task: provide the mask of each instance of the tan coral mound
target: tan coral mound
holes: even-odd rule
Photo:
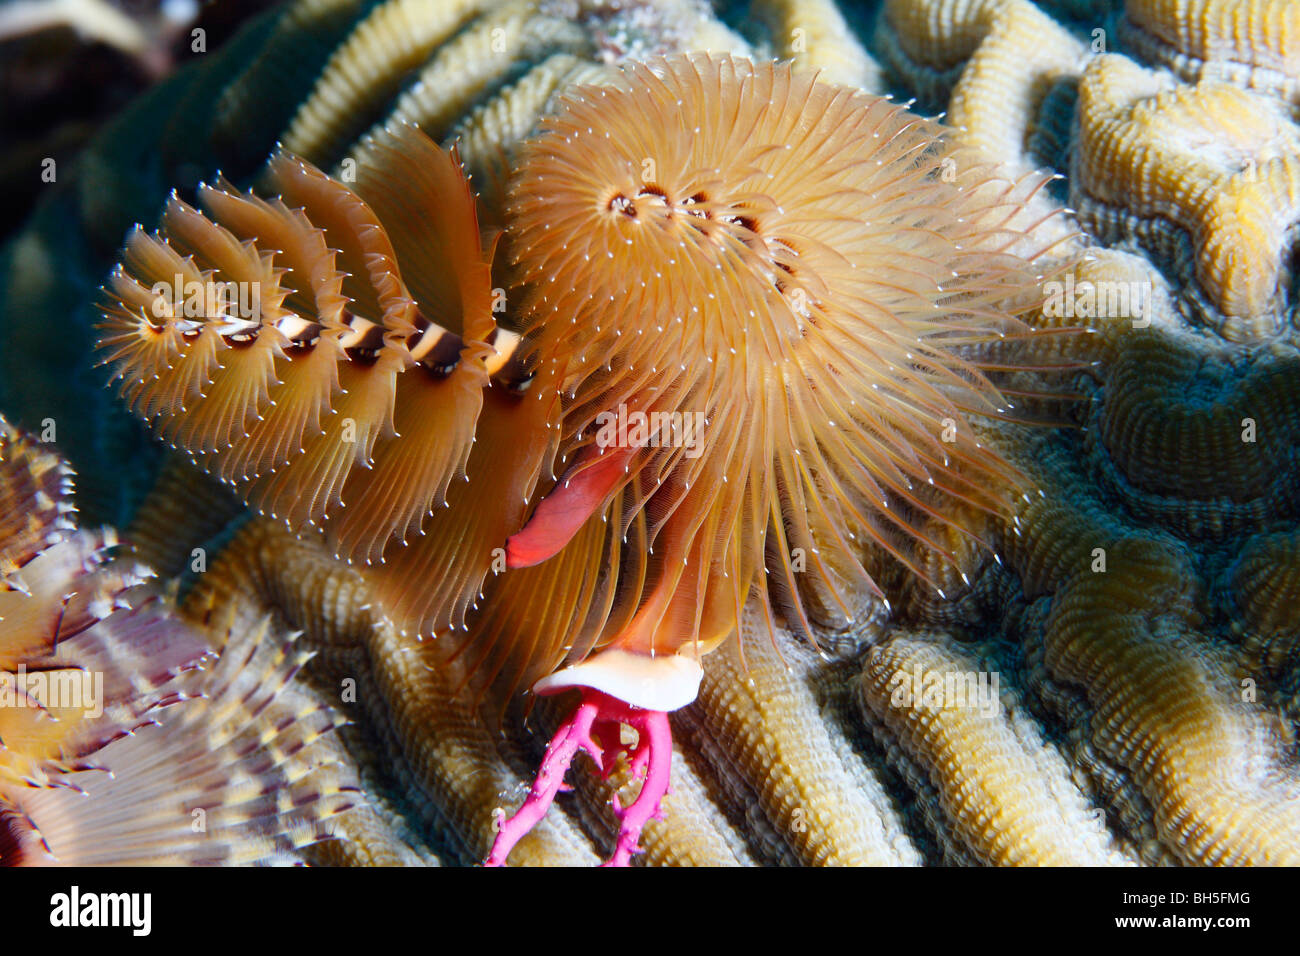
[[[1300,80],[1300,8],[1286,0],[1126,0],[1124,8],[1127,21],[1138,31],[1135,44],[1148,55],[1164,62],[1191,79],[1202,74],[1217,74],[1246,81],[1252,87],[1294,93]]]
[[[862,707],[928,771],[944,815],[951,820],[960,843],[975,853],[976,862],[999,865],[1119,865],[1129,861],[1070,780],[1064,761],[1047,745],[1018,708],[1007,712],[987,665],[934,635],[913,635],[899,629],[888,641],[869,650],[856,690]],[[976,693],[975,687],[993,688]]]
[[[1080,125],[1074,172],[1082,220],[1099,232],[1136,233],[1166,221],[1189,232],[1195,248],[1195,276],[1211,304],[1221,314],[1222,334],[1232,340],[1254,340],[1275,332],[1283,269],[1282,260],[1288,233],[1300,216],[1300,130],[1281,104],[1226,83],[1207,79],[1194,86],[1177,85],[1123,57],[1110,55],[1094,59],[1085,71],[1079,90]],[[1088,200],[1109,208],[1091,209]]]

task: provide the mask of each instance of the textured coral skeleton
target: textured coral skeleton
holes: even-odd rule
[[[744,637],[703,658],[697,702],[672,714],[671,793],[641,831],[639,861],[656,864],[847,863],[1256,863],[1293,861],[1297,848],[1295,549],[1295,372],[1289,178],[1297,143],[1286,10],[1265,2],[1243,4],[1243,19],[1217,18],[1214,3],[883,2],[855,34],[829,2],[755,4],[766,31],[739,33],[700,4],[421,4],[396,0],[364,11],[345,3],[300,3],[266,24],[187,94],[224,104],[201,129],[207,155],[186,160],[251,183],[275,139],[340,179],[367,168],[404,120],[461,149],[485,237],[508,225],[511,179],[541,118],[564,110],[560,94],[573,83],[617,85],[622,64],[689,49],[792,58],[794,76],[810,71],[878,94],[890,85],[948,113],[954,147],[1001,165],[1010,181],[1046,166],[1064,177],[1029,201],[1026,222],[1041,220],[1045,245],[1081,229],[1091,244],[1068,271],[1075,288],[1137,283],[1150,291],[1144,315],[1084,314],[1095,335],[1032,337],[986,355],[990,364],[1080,367],[1062,388],[1091,400],[1056,403],[1026,395],[1019,411],[1072,418],[1076,427],[1046,430],[983,422],[977,430],[1040,495],[1009,499],[1012,510],[962,511],[960,522],[990,547],[929,516],[917,528],[943,549],[921,549],[915,575],[868,547],[860,567],[891,599],[888,609],[866,587],[851,588],[853,625],[807,588],[808,626],[778,627],[773,646],[763,614],[742,617]],[[187,575],[186,609],[195,620],[270,616],[275,633],[301,628],[317,693],[337,702],[340,680],[356,682],[355,724],[338,734],[361,775],[369,806],[338,818],[336,839],[307,851],[318,862],[483,861],[567,715],[553,700],[527,701],[481,680],[485,665],[397,627],[371,568],[337,560],[331,534],[296,536],[269,518],[245,518],[228,493],[174,461],[165,466],[129,532],[142,559],[168,575],[182,573],[195,545],[215,550],[206,571]],[[607,777],[585,773],[511,853],[510,863],[593,863],[625,842],[607,808],[633,806],[639,792],[632,761],[601,759]],[[1002,692],[991,720],[958,708],[897,706],[895,674],[999,674]],[[56,247],[39,223],[10,250],[5,303],[49,302],[59,293],[35,280]],[[87,175],[115,183],[130,118],[86,162]],[[258,92],[273,88],[273,102],[258,114],[263,155],[233,134]],[[641,745],[611,728],[590,742],[603,752]],[[183,155],[184,110],[177,110],[164,155]],[[93,223],[104,190],[89,188],[73,204]],[[165,181],[127,218],[151,221]],[[108,234],[93,261],[105,272],[121,236]],[[1040,389],[1037,376],[1012,375],[1007,393]],[[21,413],[37,422],[48,412],[36,389]],[[515,356],[486,343],[479,360],[507,365]],[[89,310],[83,306],[83,367],[90,368]]]

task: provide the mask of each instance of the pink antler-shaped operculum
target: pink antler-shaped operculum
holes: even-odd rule
[[[633,853],[641,852],[638,842],[643,827],[651,818],[661,818],[662,799],[669,791],[672,749],[671,732],[667,714],[662,711],[643,711],[624,721],[636,729],[638,736],[637,748],[631,759],[632,774],[634,778],[644,775],[639,794],[626,809],[620,807],[617,795],[613,798],[614,809],[620,820],[620,829],[614,854],[604,866],[627,866]]]
[[[615,768],[617,750],[627,752],[634,779],[644,774],[640,792],[627,808],[622,808],[616,795],[612,803],[621,823],[615,851],[606,866],[628,866],[632,855],[640,851],[638,841],[643,827],[650,819],[659,817],[662,799],[669,791],[672,748],[671,732],[666,712],[637,708],[604,693],[585,688],[580,703],[551,740],[530,794],[517,812],[502,823],[485,865],[502,866],[515,844],[545,816],[557,794],[564,789],[563,778],[579,749],[589,754],[605,777]],[[634,752],[621,742],[620,727],[624,723],[637,731],[638,739]],[[610,753],[597,742],[597,738],[615,743]]]

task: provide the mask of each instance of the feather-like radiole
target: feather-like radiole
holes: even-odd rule
[[[401,626],[427,633],[458,626],[491,565],[489,537],[503,539],[510,529],[491,516],[450,507],[478,432],[491,432],[493,418],[518,406],[509,354],[517,339],[493,321],[489,252],[481,247],[473,200],[457,161],[410,126],[369,144],[352,189],[281,150],[265,173],[276,199],[238,192],[224,181],[198,190],[202,213],[173,196],[157,233],[132,232],[122,263],[105,288],[101,348],[130,406],[205,470],[236,488],[261,511],[302,532],[319,528],[340,558],[367,565],[393,564],[381,575],[387,606]],[[523,456],[524,439],[493,474],[502,494],[521,503],[540,472],[549,438]],[[425,533],[436,511],[447,514],[433,537]],[[446,575],[451,566],[466,568],[464,575]]]
[[[565,399],[562,438],[570,466],[566,520],[572,525],[578,505],[599,514],[633,474],[640,478],[654,559],[635,621],[613,639],[644,653],[671,653],[696,640],[707,646],[729,634],[753,585],[766,602],[770,573],[790,595],[816,593],[848,619],[854,590],[877,588],[857,556],[866,544],[882,548],[924,579],[927,573],[912,556],[918,546],[953,557],[924,527],[934,520],[972,536],[971,511],[1007,515],[1024,482],[969,426],[972,415],[1005,415],[1009,405],[985,374],[970,347],[1030,331],[1018,316],[1039,304],[1045,259],[1054,243],[1015,220],[1047,176],[1011,182],[949,142],[943,128],[887,101],[796,74],[788,66],[693,55],[627,66],[622,87],[578,88],[525,151],[508,210],[509,253],[523,301],[527,353],[536,367],[555,367]],[[600,424],[624,414],[650,423],[648,435],[602,446]],[[548,558],[563,541],[526,531],[513,541],[521,565]],[[702,423],[692,448],[663,431],[682,417]],[[811,633],[802,600],[787,608],[793,624]],[[570,492],[577,475],[594,473],[609,461],[605,474]]]
[[[0,787],[0,818],[7,817],[8,839],[22,850],[17,861],[24,864],[96,865],[227,865],[299,862],[295,850],[330,836],[327,821],[360,802],[358,788],[350,770],[318,745],[344,721],[338,713],[290,684],[311,653],[270,640],[265,622],[261,628],[231,634],[211,670],[184,676],[172,690],[178,704],[131,734],[111,741],[93,754],[97,770],[61,777],[68,786],[6,791]]]
[[[10,425],[0,416],[0,592],[16,590],[30,593],[18,572],[48,547],[63,541],[75,528],[75,507],[72,502],[73,471],[55,454]]]
[[[0,522],[0,864],[156,864],[289,861],[298,847],[329,835],[324,822],[356,803],[355,784],[345,769],[330,763],[318,742],[341,722],[337,712],[289,683],[309,655],[265,638],[265,627],[232,634],[214,649],[202,630],[178,620],[148,585],[149,570],[113,556],[114,535],[77,529],[72,521],[71,474],[59,459],[0,418],[0,500],[6,519]]]

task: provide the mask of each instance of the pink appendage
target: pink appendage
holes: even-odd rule
[[[502,823],[485,865],[502,866],[515,844],[544,817],[557,793],[564,789],[563,778],[579,749],[589,754],[605,777],[616,767],[618,751],[627,753],[633,777],[645,776],[638,796],[624,809],[615,795],[612,806],[621,824],[614,854],[605,866],[628,866],[632,855],[640,851],[638,841],[643,827],[651,818],[659,818],[662,798],[668,793],[672,751],[671,732],[666,712],[640,709],[596,690],[585,689],[579,705],[551,739],[529,796],[514,815]],[[626,724],[637,730],[638,740],[634,750],[621,743],[619,724]],[[600,745],[597,738],[616,743],[609,752]]]

